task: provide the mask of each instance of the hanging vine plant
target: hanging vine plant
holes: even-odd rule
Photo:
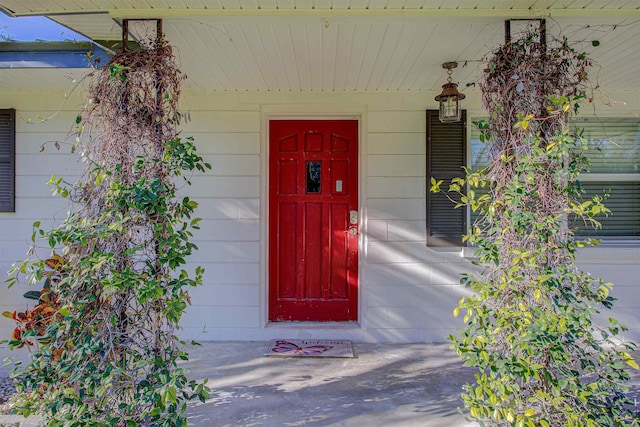
[[[595,322],[594,315],[612,307],[614,299],[609,295],[612,284],[591,276],[577,268],[575,257],[577,248],[599,243],[574,239],[570,221],[581,220],[598,227],[597,216],[609,213],[601,197],[583,199],[577,176],[589,165],[584,153],[587,144],[570,126],[570,117],[578,112],[579,101],[588,99],[588,70],[592,64],[587,55],[576,50],[564,39],[547,44],[536,28],[531,28],[516,39],[500,47],[489,55],[481,84],[483,106],[489,114],[488,121],[478,122],[488,153],[488,167],[479,171],[468,171],[466,179],[456,179],[449,190],[457,193],[480,216],[464,239],[478,247],[476,255],[485,268],[481,275],[464,275],[462,282],[475,291],[471,297],[462,297],[453,315],[463,315],[465,326],[458,335],[449,337],[455,349],[466,365],[478,368],[474,384],[465,385],[462,398],[472,417],[483,425],[502,426],[639,426],[638,412],[625,394],[625,383],[629,378],[628,368],[639,369],[630,353],[636,346],[621,339],[619,333],[625,329],[612,317],[604,327]],[[439,191],[440,182],[432,181],[432,191]]]
[[[193,279],[182,267],[196,246],[190,241],[200,219],[193,216],[197,203],[187,197],[178,197],[179,188],[188,183],[193,170],[204,171],[211,168],[197,153],[192,140],[181,138],[178,131],[181,116],[178,110],[181,76],[170,46],[160,38],[136,50],[117,54],[95,74],[84,109],[77,117],[77,146],[85,165],[82,180],[70,185],[54,175],[51,182],[56,193],[69,199],[73,206],[66,220],[57,228],[47,231],[36,228],[33,238],[34,249],[42,240],[61,253],[65,261],[63,275],[50,285],[56,299],[57,318],[36,338],[40,344],[32,353],[31,361],[17,372],[19,396],[14,409],[23,414],[43,412],[49,425],[185,426],[186,401],[196,398],[204,401],[208,396],[208,387],[187,379],[186,372],[177,365],[188,358],[175,334],[180,319],[189,301],[188,288],[201,284],[203,269],[197,266]],[[40,281],[47,275],[45,260],[30,259],[16,265],[9,280],[11,286],[26,272],[31,283]]]

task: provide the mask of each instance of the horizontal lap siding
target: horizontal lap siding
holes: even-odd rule
[[[194,232],[194,242],[200,249],[190,259],[187,269],[192,275],[196,264],[205,267],[204,286],[192,290],[192,303],[182,321],[185,335],[202,339],[217,339],[228,334],[211,334],[207,331],[237,330],[260,327],[260,199],[261,165],[260,114],[257,106],[248,110],[244,107],[233,111],[189,111],[190,120],[183,126],[182,137],[193,136],[199,152],[213,168],[205,174],[194,173],[191,186],[183,185],[179,192],[181,196],[187,195],[199,201],[197,215],[203,218],[200,232]],[[75,111],[61,111],[55,119],[39,122],[38,116],[49,116],[52,112],[36,110],[41,100],[35,96],[29,101],[19,100],[24,109],[18,109],[16,165],[17,212],[13,216],[0,215],[0,271],[7,271],[15,260],[26,256],[34,220],[41,220],[44,228],[51,228],[65,218],[68,207],[65,199],[51,196],[51,190],[46,184],[53,173],[73,182],[80,177],[82,166],[76,154],[71,154],[68,145],[62,144],[61,150],[56,150],[54,142],[62,142],[73,127],[76,115]],[[3,291],[2,311],[23,308],[28,302],[21,296],[27,288],[21,284],[10,290]],[[9,332],[13,326],[8,319],[4,325]],[[39,255],[47,256],[46,250]]]
[[[428,188],[425,178],[425,119],[423,110],[378,112],[368,114],[367,154],[367,240],[366,275],[362,281],[363,301],[366,307],[363,311],[363,323],[369,336],[384,340],[411,339],[441,341],[463,323],[451,314],[460,297],[470,295],[470,291],[459,284],[461,274],[474,270],[468,259],[461,257],[458,249],[434,249],[426,247],[426,218],[425,199]],[[617,285],[612,294],[620,299],[614,314],[619,316],[630,329],[630,337],[640,337],[640,326],[637,308],[640,304],[640,294],[634,280],[639,273],[640,250],[628,248],[616,251],[610,259],[585,262],[584,267],[595,275],[601,276],[606,280],[614,280]],[[628,260],[612,267],[614,260]],[[601,249],[594,249],[591,256],[597,256]]]
[[[616,248],[596,247],[581,250],[578,257],[578,265],[593,276],[602,278],[615,284],[610,295],[616,299],[613,310],[604,310],[596,317],[601,325],[608,325],[608,317],[614,317],[629,329],[626,335],[633,338],[636,342],[640,341],[640,292],[637,278],[640,277],[640,248]]]
[[[81,168],[76,155],[70,154],[70,145],[62,144],[60,150],[55,149],[55,142],[63,142],[75,122],[75,113],[64,109],[56,114],[55,109],[39,110],[33,107],[47,96],[36,95],[22,95],[19,104],[1,104],[0,108],[16,108],[16,182],[15,213],[0,214],[0,273],[6,277],[6,273],[14,262],[27,256],[34,222],[39,220],[45,229],[54,227],[65,218],[68,208],[67,202],[62,197],[53,197],[50,187],[46,184],[54,173],[73,182],[78,178]],[[9,290],[5,288],[0,291],[1,298],[0,311],[12,311],[34,305],[21,296],[28,288],[25,283],[27,277],[22,277],[21,282]],[[11,330],[14,326],[8,318],[0,322],[0,337],[7,338],[6,330]],[[50,254],[45,242],[40,242],[42,246],[37,250],[38,256],[45,257]],[[0,102],[11,99],[0,94]],[[0,356],[14,355],[12,352]],[[47,121],[47,117],[55,117]],[[44,154],[40,153],[44,146]]]
[[[190,196],[200,204],[195,214],[203,219],[200,230],[195,230],[193,242],[200,248],[190,258],[190,263],[203,266],[205,270],[204,285],[191,291],[192,302],[181,322],[186,336],[202,340],[229,339],[240,339],[243,330],[257,330],[260,326],[260,203],[261,167],[260,111],[255,107],[247,111],[236,106],[227,110],[219,110],[212,101],[211,110],[201,109],[189,111],[190,121],[185,124],[182,135],[193,137],[199,153],[213,168],[204,174],[196,172],[191,180],[192,184],[181,189],[180,194]]]
[[[462,325],[461,321],[454,319],[451,313],[459,298],[468,293],[459,283],[460,273],[470,269],[470,263],[460,256],[460,249],[436,250],[426,247],[426,195],[428,190],[425,176],[426,134],[425,109],[378,111],[368,114],[366,207],[369,220],[367,224],[367,244],[366,275],[362,283],[364,298],[363,323],[370,335],[383,340],[395,340],[444,341],[449,334]]]
[[[181,188],[180,192],[199,201],[197,216],[202,217],[201,230],[194,233],[194,242],[201,248],[192,257],[186,269],[192,272],[197,264],[205,268],[204,285],[192,291],[192,303],[182,321],[183,337],[205,340],[237,339],[257,340],[302,334],[306,336],[353,339],[359,341],[444,341],[461,323],[450,314],[458,299],[470,292],[459,284],[460,273],[471,271],[470,259],[461,258],[459,249],[433,249],[426,246],[426,196],[428,189],[425,177],[425,108],[434,106],[425,94],[319,94],[247,93],[237,94],[187,95],[183,109],[189,111],[190,121],[183,126],[182,137],[193,136],[199,152],[213,167],[206,174],[194,173],[193,185]],[[294,114],[303,107],[311,109],[316,104],[354,106],[364,112],[361,150],[361,212],[366,221],[361,226],[363,245],[360,260],[361,319],[359,327],[352,329],[290,329],[264,328],[266,287],[262,236],[266,235],[266,218],[261,217],[264,207],[267,152],[262,137],[262,109],[267,105]],[[48,111],[38,112],[39,101],[51,106],[54,101],[38,94],[28,99],[20,98],[16,156],[18,172],[16,214],[0,214],[0,271],[7,271],[15,259],[23,257],[27,250],[33,221],[41,219],[47,228],[66,217],[66,205],[62,199],[52,197],[46,183],[52,172],[75,179],[79,176],[80,165],[65,147],[58,152],[50,143],[40,155],[40,146],[48,141],[62,140],[73,125],[75,111],[63,111],[56,119],[40,124],[27,125],[24,118],[48,115]],[[640,253],[636,247],[580,254],[585,266],[593,273],[615,282],[614,296],[619,296],[619,312],[636,337],[640,337],[639,294],[634,278],[640,275]],[[2,311],[25,307],[24,286],[2,291]],[[10,330],[11,322],[7,319],[0,327]]]

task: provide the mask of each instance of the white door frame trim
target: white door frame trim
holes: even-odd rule
[[[358,120],[358,188],[359,236],[358,248],[359,252],[358,279],[358,326],[363,328],[362,321],[366,317],[362,315],[364,294],[363,288],[366,264],[366,206],[363,202],[366,198],[366,166],[367,152],[366,148],[367,128],[367,107],[362,105],[328,105],[306,104],[302,105],[261,105],[261,137],[260,230],[260,328],[277,325],[269,322],[268,317],[269,286],[268,279],[268,261],[269,221],[268,205],[269,199],[269,120]],[[329,326],[326,322],[318,323],[318,327]],[[314,327],[307,322],[304,322],[304,328]],[[283,323],[283,327],[292,327],[288,324]]]

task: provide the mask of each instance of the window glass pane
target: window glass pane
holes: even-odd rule
[[[488,145],[480,140],[480,132],[477,126],[473,122],[480,120],[487,120],[484,118],[473,118],[469,125],[471,129],[470,156],[471,156],[469,164],[472,170],[478,170],[488,165]]]
[[[594,236],[600,238],[615,237],[640,238],[640,181],[619,182],[608,181],[606,182],[582,182],[581,184],[585,192],[582,199],[587,200],[594,196],[608,194],[608,198],[604,202],[605,206],[612,212],[607,217],[601,216],[594,218],[602,224],[602,229],[593,229],[589,224],[585,224],[583,220],[575,218],[570,218],[571,226],[577,236]]]
[[[571,226],[577,236],[593,236],[606,239],[611,238],[640,239],[640,120],[636,118],[612,118],[580,117],[573,120],[574,130],[588,142],[588,148],[585,153],[591,161],[590,173],[599,175],[581,174],[581,183],[586,192],[582,197],[586,200],[596,195],[610,194],[604,203],[612,212],[609,216],[596,218],[602,225],[602,229],[595,230],[576,218],[570,218]],[[471,128],[470,155],[470,166],[475,170],[486,166],[488,158],[485,144],[480,141],[480,132],[474,124],[470,123]],[[477,213],[470,212],[472,221],[477,218]],[[481,119],[473,117],[472,122]]]
[[[477,126],[473,122],[481,120],[487,121],[487,118],[472,118],[469,125],[471,129],[470,148],[470,159],[469,163],[472,170],[477,170],[487,166],[488,164],[488,145],[481,141],[480,138],[481,133]],[[474,224],[478,218],[480,212],[469,209],[470,211],[470,224]],[[476,197],[479,197],[487,192],[485,189],[475,189]]]
[[[306,193],[321,193],[321,162],[317,161],[306,161]]]
[[[640,173],[640,121],[636,118],[578,118],[574,123],[577,133],[587,141],[588,147],[586,154],[591,162],[590,173]]]
[[[636,118],[589,118],[577,118],[573,123],[576,130],[588,143],[586,154],[591,161],[591,173],[640,173],[640,121]],[[480,132],[475,124],[470,124],[471,130],[471,154],[470,165],[473,170],[486,166],[488,161],[487,146],[480,139]],[[473,118],[471,122],[484,119],[485,118]]]

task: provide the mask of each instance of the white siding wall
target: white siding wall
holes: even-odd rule
[[[59,197],[52,197],[50,190],[46,183],[54,173],[75,182],[81,170],[81,166],[76,155],[70,154],[69,148],[56,149],[53,144],[64,139],[74,123],[75,115],[72,111],[62,111],[49,120],[44,119],[54,114],[63,102],[62,94],[20,94],[0,92],[0,108],[16,108],[16,213],[0,213],[0,311],[24,310],[28,306],[33,308],[33,301],[24,299],[22,295],[28,288],[22,283],[8,290],[3,282],[13,262],[27,256],[34,221],[39,220],[44,228],[50,228],[66,217],[67,207],[66,201]],[[0,321],[0,339],[8,339],[15,326],[10,319],[2,317]],[[23,359],[27,351],[9,352],[3,348],[0,352],[0,359],[9,356]],[[45,257],[48,253],[46,242],[41,242],[43,247],[38,250]],[[45,153],[39,152],[45,143]],[[67,104],[76,104],[72,101]]]
[[[195,242],[200,249],[192,256],[192,262],[205,268],[204,286],[192,290],[191,295],[193,304],[183,318],[184,336],[201,340],[257,338],[262,323],[260,319],[261,307],[260,245],[261,215],[261,116],[259,106],[253,105],[243,106],[230,100],[219,106],[214,96],[196,99],[201,105],[187,106],[192,121],[186,124],[184,134],[194,136],[199,151],[212,166],[212,170],[205,175],[198,174],[193,178],[193,187],[184,189],[184,193],[201,203],[196,214],[203,218],[201,230],[195,234]]]
[[[190,113],[191,121],[184,126],[183,136],[194,136],[199,151],[214,167],[207,175],[196,174],[192,185],[181,190],[199,201],[198,215],[204,219],[195,240],[200,250],[191,258],[191,266],[200,265],[206,268],[204,286],[191,291],[192,303],[183,319],[183,337],[204,340],[259,340],[277,337],[347,338],[362,341],[444,341],[462,322],[452,317],[451,312],[460,296],[469,293],[458,284],[460,273],[471,270],[470,260],[458,250],[435,250],[425,247],[425,236],[425,108],[435,108],[432,94],[352,93],[252,93],[187,94],[182,109]],[[268,117],[303,115],[307,117],[337,116],[343,113],[361,120],[360,173],[361,247],[360,268],[360,320],[358,325],[267,325],[266,241],[267,157],[265,126]],[[30,94],[0,93],[0,108],[17,108],[20,119],[17,128],[17,213],[0,215],[0,271],[8,271],[13,261],[26,255],[33,221],[39,219],[48,227],[65,216],[65,201],[52,197],[45,183],[52,173],[72,178],[77,177],[80,165],[67,148],[57,151],[50,145],[44,154],[38,153],[42,143],[63,138],[74,122],[73,102],[55,118],[40,124],[27,124],[25,119],[48,115],[58,108],[62,98],[57,94]],[[584,252],[580,262],[587,270],[617,284],[614,293],[620,300],[614,314],[630,327],[634,340],[640,337],[640,294],[636,278],[640,276],[640,247],[590,249]],[[0,311],[25,308],[24,287],[1,291]],[[13,327],[9,319],[0,321],[0,336],[7,337]],[[609,113],[625,115],[638,113],[626,104],[623,110]],[[467,107],[477,105],[477,98],[470,94],[465,101]]]

